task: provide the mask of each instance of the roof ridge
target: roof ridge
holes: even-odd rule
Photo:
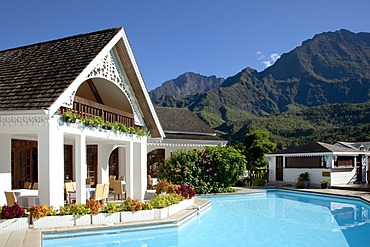
[[[55,42],[59,42],[61,41],[74,39],[87,36],[93,35],[101,33],[105,33],[105,32],[117,30],[117,34],[119,30],[123,29],[123,27],[116,27],[114,28],[109,28],[107,29],[94,31],[86,33],[73,35],[46,41],[39,42],[22,46],[15,47],[6,49],[4,50],[0,50],[0,53],[14,50],[23,49],[39,45],[42,45]]]

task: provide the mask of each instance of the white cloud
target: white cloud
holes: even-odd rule
[[[265,58],[264,54],[262,52],[258,51],[256,54],[258,60],[261,60]]]
[[[261,52],[257,52],[256,55],[258,60],[262,60],[261,62],[266,68],[269,67],[275,63],[280,57],[280,55],[276,53],[272,53],[267,60],[264,60],[262,59],[265,59],[265,57],[263,53]]]

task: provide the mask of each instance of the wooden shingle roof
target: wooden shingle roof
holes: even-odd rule
[[[162,127],[166,135],[166,139],[176,139],[209,140],[216,140],[221,141],[224,140],[216,136],[212,128],[210,127],[200,119],[193,113],[189,109],[183,108],[175,108],[163,107],[155,106],[155,110]]]
[[[0,51],[0,111],[17,110],[35,110],[48,109],[54,102],[68,87],[85,68],[122,28],[115,28],[86,34],[78,35],[56,40]]]

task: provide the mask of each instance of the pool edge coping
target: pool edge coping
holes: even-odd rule
[[[157,226],[169,224],[174,224],[174,227],[178,226],[186,222],[196,215],[199,210],[204,210],[211,206],[211,201],[201,198],[195,198],[204,201],[201,206],[195,204],[192,206],[174,215],[162,220],[155,220],[159,222],[156,223],[152,221],[144,221],[132,223],[121,223],[113,225],[97,225],[86,227],[56,228],[58,229],[37,229],[39,230],[29,229],[25,231],[22,247],[42,247],[42,233],[65,232],[83,231],[90,230],[108,229],[119,228],[126,228],[138,226],[157,225]],[[331,189],[300,189],[281,187],[269,187],[257,188],[235,187],[239,190],[235,193],[221,193],[225,195],[236,194],[254,194],[274,189],[284,191],[288,191],[304,193],[323,194],[332,196],[351,197],[349,198],[360,200],[366,203],[370,204],[370,193],[366,192],[360,193],[359,191]],[[4,247],[13,246],[11,242],[7,241]],[[369,194],[369,196],[363,196],[360,194]],[[18,230],[13,233],[19,232]],[[212,195],[218,195],[217,193]]]

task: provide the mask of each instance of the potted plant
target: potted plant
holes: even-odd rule
[[[309,186],[310,179],[309,178],[309,173],[307,172],[303,172],[305,173],[302,173],[298,176],[296,186],[298,188],[308,188]]]
[[[119,223],[120,221],[120,217],[121,215],[119,211],[120,208],[118,204],[114,202],[111,202],[102,208],[99,214],[92,214],[92,223],[93,225],[112,224]]]
[[[151,208],[150,206],[138,200],[134,200],[130,198],[127,199],[127,200],[122,203],[120,208],[121,214],[121,222],[139,221],[146,220],[154,220],[154,211],[152,210],[144,210]]]
[[[320,182],[322,190],[323,189],[327,189],[330,185],[330,180],[321,180]]]
[[[28,218],[23,209],[16,203],[12,206],[3,206],[0,211],[1,211],[0,228],[0,233],[3,232],[7,232],[19,230],[24,230],[28,229],[29,225]]]
[[[75,224],[76,226],[87,225],[91,225],[91,215],[89,215],[90,211],[91,211],[90,209],[87,205],[83,204],[74,204],[72,208],[72,211],[74,215]]]
[[[74,218],[69,206],[64,207],[60,207],[59,212],[53,207],[44,204],[40,205],[35,205],[31,207],[30,211],[32,219],[33,229],[42,229],[60,227],[69,227],[74,225]]]

